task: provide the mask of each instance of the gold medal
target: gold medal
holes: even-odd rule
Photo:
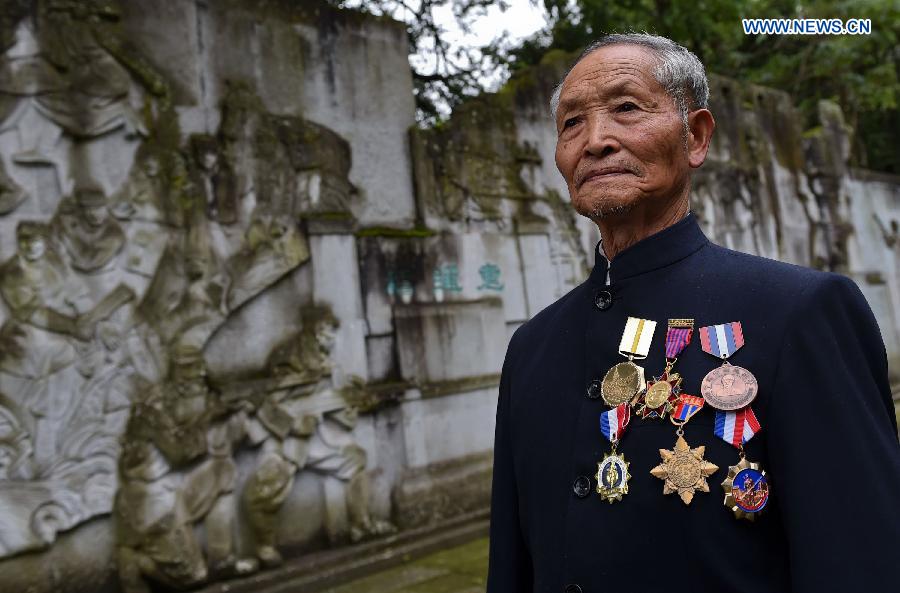
[[[644,369],[629,361],[616,364],[605,375],[601,385],[601,394],[606,404],[613,407],[620,404],[629,402],[645,387]]]
[[[619,346],[619,353],[627,357],[629,361],[616,364],[606,374],[601,384],[601,395],[607,405],[614,407],[624,403],[631,402],[646,386],[644,375],[644,370],[632,361],[636,358],[646,358],[656,325],[655,321],[629,317]]]
[[[664,405],[669,398],[673,390],[673,383],[668,380],[659,380],[652,383],[647,389],[644,399],[648,408],[659,408]]]
[[[666,365],[663,374],[647,383],[647,387],[642,397],[638,400],[636,411],[642,418],[664,418],[672,411],[681,391],[682,378],[679,374],[672,371],[678,356],[690,342],[693,330],[694,319],[679,318],[669,319],[665,342]]]
[[[651,470],[651,475],[664,481],[663,494],[677,493],[686,506],[690,504],[696,491],[709,492],[709,488],[706,478],[718,470],[718,466],[704,459],[705,447],[691,448],[683,437],[683,432],[679,427],[677,440],[673,450],[659,449],[663,462]]]

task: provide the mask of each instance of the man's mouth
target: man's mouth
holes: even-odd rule
[[[634,174],[633,172],[628,169],[621,167],[605,167],[588,171],[580,180],[577,185],[579,187],[587,183],[610,178],[617,175]]]

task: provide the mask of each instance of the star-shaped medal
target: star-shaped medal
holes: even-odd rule
[[[692,449],[680,434],[673,451],[659,449],[663,462],[649,472],[655,477],[665,481],[663,493],[667,495],[676,491],[687,506],[692,501],[695,491],[709,492],[709,488],[706,478],[718,470],[718,466],[703,459],[706,447],[702,446]]]

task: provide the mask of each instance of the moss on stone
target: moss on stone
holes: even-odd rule
[[[416,238],[425,238],[433,236],[437,234],[434,230],[424,227],[415,227],[408,229],[404,229],[380,226],[374,226],[361,229],[356,232],[355,236],[359,238],[370,237],[393,238],[409,239]]]

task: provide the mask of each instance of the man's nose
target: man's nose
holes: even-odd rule
[[[615,153],[621,148],[614,124],[605,114],[599,113],[594,113],[587,119],[586,126],[588,137],[584,147],[585,153],[595,157],[603,157]]]

